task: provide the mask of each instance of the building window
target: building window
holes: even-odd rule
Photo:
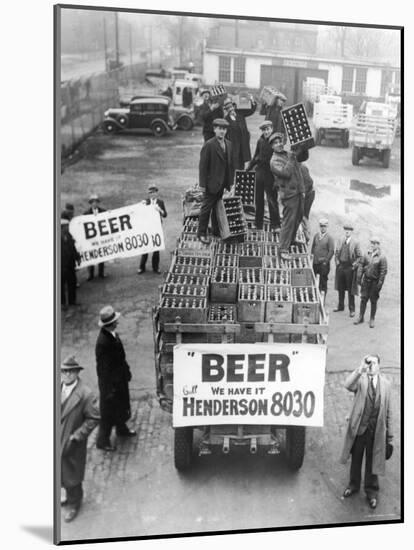
[[[395,71],[395,78],[394,83],[396,86],[400,86],[400,71]]]
[[[245,61],[246,61],[244,57],[236,57],[238,58],[234,58],[234,76],[233,81],[236,83],[244,83],[245,81]]]
[[[343,67],[342,84],[342,91],[345,92],[353,92],[353,85],[354,69],[351,67]]]
[[[225,56],[219,56],[219,81],[222,82],[230,82],[231,80],[231,57]]]
[[[388,70],[382,70],[381,84],[380,95],[384,97],[389,88],[389,86],[392,82],[392,71]]]
[[[363,94],[366,92],[367,70],[368,69],[362,68],[357,68],[356,70],[355,87],[355,93],[359,93]]]

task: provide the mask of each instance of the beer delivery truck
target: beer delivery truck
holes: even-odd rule
[[[220,231],[227,239],[212,238],[208,245],[197,240],[197,203],[184,204],[184,222],[160,296],[159,305],[153,309],[153,323],[157,393],[160,406],[171,414],[174,433],[174,464],[179,471],[189,469],[196,456],[217,452],[230,453],[235,447],[243,447],[250,453],[284,454],[290,467],[297,471],[302,465],[305,453],[306,427],[323,425],[323,398],[328,320],[316,283],[302,230],[298,231],[296,242],[290,249],[290,259],[281,259],[279,253],[279,235],[265,222],[264,229],[256,229],[253,219],[248,218],[246,207],[254,204],[254,176],[250,180],[251,185],[237,186],[237,175],[235,196],[224,198],[219,211]]]

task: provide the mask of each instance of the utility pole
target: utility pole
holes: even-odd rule
[[[183,63],[183,28],[184,18],[180,15],[179,22],[179,66],[181,67]]]
[[[239,46],[239,20],[237,19],[235,19],[235,47],[238,48]]]
[[[129,41],[130,59],[130,64],[132,67],[133,62],[132,49],[132,39],[131,24],[129,24]]]
[[[106,19],[104,15],[103,20],[103,31],[104,51],[104,56],[105,68],[105,72],[106,72],[108,68],[107,53],[107,42],[106,23]]]
[[[115,41],[116,67],[118,68],[120,63],[119,54],[119,41],[118,22],[118,12],[115,11],[114,16],[115,14]]]

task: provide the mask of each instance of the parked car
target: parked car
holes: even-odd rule
[[[120,108],[112,108],[107,110],[104,115],[103,128],[106,133],[114,133],[128,129],[150,129],[156,137],[161,137],[166,134],[168,130],[173,130],[178,127],[184,129],[190,129],[193,125],[193,119],[190,113],[182,109],[178,111],[172,107],[171,99],[164,96],[155,96],[151,97],[133,97],[128,106]]]

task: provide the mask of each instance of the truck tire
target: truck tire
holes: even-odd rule
[[[356,166],[359,164],[360,157],[359,148],[355,146],[354,146],[352,150],[352,163],[355,167]]]
[[[300,469],[303,463],[305,453],[305,449],[306,431],[305,427],[296,426],[286,428],[286,455],[289,467],[291,470],[296,471]]]
[[[391,150],[387,149],[389,150],[384,150],[382,153],[382,164],[384,168],[389,168]]]
[[[188,116],[183,116],[177,121],[177,125],[180,130],[189,131],[193,128],[193,120]]]
[[[343,133],[342,138],[342,145],[344,148],[348,148],[349,146],[349,133],[346,129]]]
[[[191,466],[192,460],[193,434],[193,428],[174,428],[174,462],[175,468],[179,471],[183,471],[187,470]]]

